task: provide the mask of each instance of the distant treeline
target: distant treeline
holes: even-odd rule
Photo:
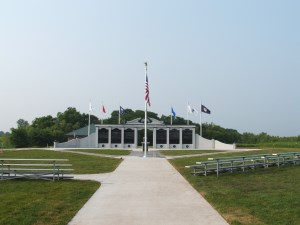
[[[7,132],[0,131],[0,137],[5,136],[9,136],[10,134],[11,133]]]
[[[43,147],[53,145],[53,141],[63,142],[67,140],[66,133],[84,127],[88,125],[88,114],[78,112],[75,108],[70,107],[64,112],[57,113],[56,117],[49,116],[40,117],[33,120],[32,125],[22,119],[17,120],[17,128],[12,128],[10,134],[0,131],[0,147]],[[212,123],[204,123],[202,129],[204,138],[218,140],[225,143],[235,143],[241,147],[300,147],[300,136],[292,137],[287,137],[271,136],[263,132],[259,134],[248,133],[248,132],[240,134],[236,129],[227,129]],[[125,113],[121,117],[121,123],[125,123],[136,118],[144,118],[144,111],[140,110],[134,111],[130,109],[126,109]],[[118,124],[119,120],[119,110],[114,110],[108,119],[104,119],[103,124]],[[152,112],[148,112],[148,117],[154,118],[162,121],[167,125],[169,125],[171,121],[170,115],[163,115],[159,117],[157,113]],[[184,125],[188,123],[182,116],[172,120],[174,125]],[[93,115],[90,116],[91,123],[97,124],[101,123],[100,119]],[[196,133],[200,134],[200,125],[189,121],[189,124],[196,126]]]

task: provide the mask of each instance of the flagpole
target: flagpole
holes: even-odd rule
[[[119,106],[119,123],[120,125],[120,120],[121,108],[119,104]]]
[[[91,102],[90,101],[89,110],[89,114],[88,127],[88,137],[90,134],[90,116],[92,108]]]
[[[171,107],[171,126],[172,124],[173,120],[172,122],[173,118],[173,117],[172,113],[173,115],[172,110],[172,104]]]
[[[187,104],[187,125],[189,125],[189,120],[188,116],[189,112],[189,107],[188,109],[189,105],[189,101]]]
[[[88,137],[90,134],[90,113],[89,111],[89,116],[88,129]]]
[[[101,117],[100,120],[101,118],[101,124],[103,124],[103,108],[104,106],[102,101],[101,115],[100,113]]]
[[[145,115],[144,124],[145,128],[144,133],[144,156],[142,156],[146,158],[147,156],[147,101],[145,98]],[[147,62],[145,62],[145,85],[147,81]]]
[[[200,103],[200,135],[202,138],[202,100]]]

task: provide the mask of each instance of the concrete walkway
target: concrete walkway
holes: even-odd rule
[[[200,194],[195,191],[190,185],[169,163],[165,158],[150,157],[144,158],[140,156],[136,152],[131,156],[127,156],[117,169],[113,173],[100,175],[78,176],[74,178],[85,179],[95,179],[101,182],[101,186],[71,221],[68,225],[170,225],[222,225],[228,224],[203,198]]]

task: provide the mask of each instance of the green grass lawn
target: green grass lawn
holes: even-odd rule
[[[51,182],[53,181],[31,180],[13,180],[9,181],[0,181],[0,225],[65,225],[75,216],[75,215],[79,210],[91,196],[100,186],[99,182],[87,181],[82,181],[68,180]]]
[[[223,151],[215,150],[160,150],[160,153],[166,156],[173,156],[188,155],[199,154],[210,153],[214,153],[221,152]]]
[[[114,171],[120,163],[122,159],[111,158],[105,157],[90,156],[72,153],[64,152],[59,152],[47,150],[18,150],[16,151],[5,151],[2,153],[0,153],[0,158],[49,158],[53,159],[54,158],[69,159],[68,163],[72,164],[72,167],[75,171],[71,173],[80,174],[86,174],[105,173]]]
[[[218,178],[214,175],[210,175],[206,177],[202,176],[195,176],[191,174],[191,170],[184,168],[184,166],[193,164],[197,161],[207,161],[207,156],[195,157],[175,159],[170,161],[178,170],[194,187],[201,194],[215,207],[230,224],[236,225],[241,224],[245,225],[256,224],[285,225],[293,225],[300,224],[300,165],[295,166],[291,165],[278,168],[276,167],[265,169],[258,169],[254,171],[250,170],[244,173],[238,172],[224,174]],[[291,152],[300,151],[300,149],[275,149],[273,150],[256,151],[241,153],[231,153],[219,155],[220,157],[238,155],[248,155],[264,153],[287,152]]]
[[[299,140],[298,142],[286,141],[288,142],[270,142],[254,144],[239,144],[238,142],[237,146],[240,148],[300,148],[300,144]]]
[[[32,180],[27,180],[23,179],[19,180],[0,181],[0,224],[7,225],[66,225],[99,187],[101,185],[97,182],[89,181],[65,180],[56,181]],[[101,173],[112,172],[119,164],[123,160],[105,157],[89,156],[65,152],[57,152],[46,150],[20,150],[18,151],[5,151],[0,154],[0,158],[64,158],[69,159],[69,163],[73,164],[74,173],[80,174]]]
[[[124,155],[129,155],[131,152],[131,150],[120,150],[116,149],[116,150],[98,149],[71,149],[67,150],[64,151],[75,151],[84,152],[100,154],[111,155],[122,156],[122,155],[126,156]]]

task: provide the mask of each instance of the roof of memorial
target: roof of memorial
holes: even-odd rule
[[[126,122],[126,124],[133,125],[140,125],[144,124],[145,119],[143,118],[136,118],[136,119],[129,121]],[[165,124],[163,122],[153,118],[148,118],[147,120],[147,124],[156,125],[161,125]]]

